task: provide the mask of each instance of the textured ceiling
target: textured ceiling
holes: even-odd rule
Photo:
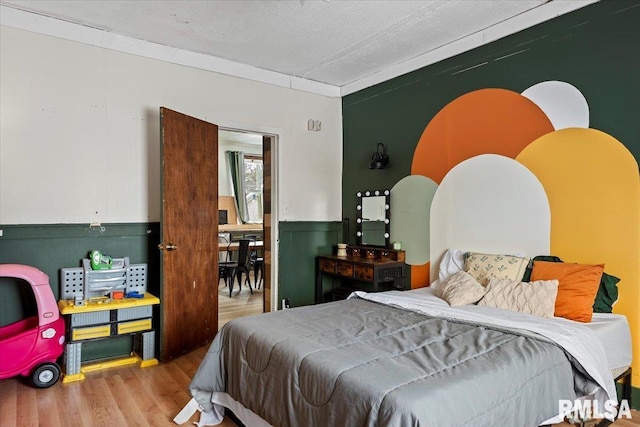
[[[224,59],[339,87],[352,83],[488,28],[544,4],[548,0],[449,0],[445,1],[323,0],[255,1],[237,0],[193,1],[166,1],[56,0],[42,1],[0,0],[2,5],[134,38]]]

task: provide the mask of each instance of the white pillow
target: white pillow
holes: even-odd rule
[[[444,254],[440,263],[439,268],[439,279],[441,283],[446,279],[458,272],[464,270],[464,251],[457,249],[448,249]]]
[[[461,306],[476,303],[484,296],[486,289],[481,285],[469,274],[462,270],[447,278],[436,290],[435,295],[447,301],[452,306]]]
[[[554,317],[555,305],[558,290],[559,280],[540,280],[532,282],[521,282],[493,277],[490,277],[486,293],[483,299],[478,302],[478,306],[484,306],[497,308],[551,318]]]

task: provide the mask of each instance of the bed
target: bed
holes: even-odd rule
[[[431,201],[429,246],[432,286],[403,292],[353,293],[347,300],[285,310],[231,321],[220,330],[189,386],[193,399],[181,415],[197,408],[202,410],[200,425],[216,425],[227,407],[246,425],[308,426],[465,425],[481,426],[508,425],[536,426],[561,421],[560,403],[585,399],[600,405],[618,400],[614,380],[622,374],[629,386],[632,352],[629,325],[624,315],[588,312],[588,319],[579,321],[560,316],[534,312],[542,306],[549,310],[549,302],[538,304],[524,298],[531,311],[500,308],[500,304],[482,304],[490,291],[509,279],[515,285],[544,282],[545,289],[555,289],[551,310],[561,287],[561,280],[542,277],[551,261],[534,261],[537,256],[551,254],[551,214],[546,194],[537,178],[521,163],[496,155],[481,155],[457,165],[444,177]],[[474,283],[484,289],[483,294],[471,302],[455,305],[445,292],[455,276],[472,273],[466,262],[479,254],[508,255],[532,268],[527,282],[521,272],[512,277],[474,277]],[[595,258],[615,261],[615,248],[591,248]],[[462,261],[452,256],[457,272],[446,260],[453,253],[473,254]],[[564,266],[584,261],[592,271],[595,263],[582,254],[585,259],[568,259]],[[604,278],[604,264],[597,271]],[[488,198],[486,188],[495,189]],[[607,415],[600,406],[598,413]],[[472,202],[474,211],[466,208]]]
[[[473,305],[454,309],[428,289],[404,292],[395,291],[373,294],[357,293],[345,301],[289,310],[236,320],[223,327],[208,352],[190,386],[193,396],[204,410],[202,423],[215,424],[221,420],[221,406],[231,409],[245,425],[337,426],[350,425],[538,425],[552,420],[558,413],[558,399],[573,400],[582,395],[591,395],[602,401],[616,398],[612,369],[629,367],[631,347],[615,337],[628,337],[628,326],[623,315],[602,315],[589,327],[560,319],[549,319]],[[609,352],[600,344],[603,336],[610,340]]]

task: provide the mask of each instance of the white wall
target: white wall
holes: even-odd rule
[[[342,138],[341,99],[329,97],[229,76],[2,26],[0,30],[0,224],[22,224],[159,221],[160,217],[160,158],[159,107],[165,107],[224,126],[278,134],[278,200],[279,220],[339,221],[341,216]],[[322,121],[322,132],[307,131],[306,125],[309,118]]]

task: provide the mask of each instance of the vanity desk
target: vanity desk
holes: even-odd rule
[[[405,252],[401,250],[396,250],[378,247],[350,246],[347,250],[347,256],[328,255],[316,257],[316,277],[315,302],[320,303],[334,300],[345,299],[351,292],[359,290],[374,292],[390,290],[403,290],[407,287],[406,276]],[[340,279],[340,286],[325,290],[323,277],[331,277]]]

